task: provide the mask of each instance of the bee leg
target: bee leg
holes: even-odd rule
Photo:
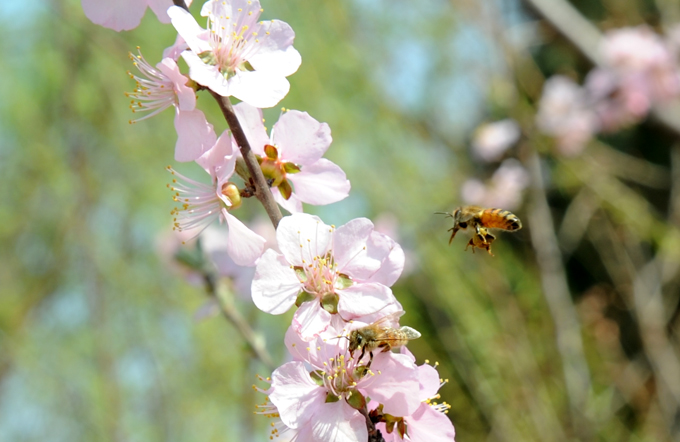
[[[365,354],[365,348],[363,347],[360,349],[362,350],[360,355],[358,359],[357,360],[357,365],[360,362]],[[369,364],[370,366],[370,363]]]
[[[366,370],[370,369],[370,367],[372,363],[373,359],[373,354],[371,350],[369,353],[369,361],[367,365],[366,366]]]
[[[470,240],[466,246],[465,249],[466,252],[471,245],[472,247],[472,252],[475,253],[475,249],[476,245],[474,242],[474,239],[470,239]]]

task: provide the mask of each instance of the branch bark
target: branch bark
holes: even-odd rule
[[[253,181],[256,190],[255,195],[264,207],[274,227],[277,228],[278,224],[282,218],[281,212],[269,188],[269,186],[262,172],[256,157],[252,151],[248,141],[235,113],[229,97],[224,97],[210,90],[210,93],[218,103],[234,137],[238,144]]]

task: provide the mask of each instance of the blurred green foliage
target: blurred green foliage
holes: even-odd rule
[[[461,441],[678,440],[680,416],[671,373],[648,344],[661,336],[677,361],[680,221],[678,136],[648,121],[593,143],[581,157],[566,160],[553,154],[550,140],[535,133],[532,121],[544,77],[560,72],[582,79],[591,66],[576,49],[519,2],[370,0],[264,1],[265,18],[279,18],[292,25],[304,64],[290,79],[292,91],[279,106],[306,111],[331,126],[334,142],[327,156],[345,170],[353,188],[349,198],[332,206],[308,208],[336,226],[358,216],[397,222],[398,240],[407,252],[407,272],[393,289],[408,313],[402,320],[424,334],[409,346],[419,361],[439,361],[440,375],[449,381],[440,392]],[[0,9],[0,169],[5,189],[0,207],[0,441],[126,441],[267,440],[269,421],[251,412],[264,398],[249,387],[257,374],[270,375],[252,355],[234,327],[219,316],[201,321],[191,319],[207,298],[201,284],[192,283],[168,255],[172,247],[168,163],[191,175],[197,167],[172,164],[175,139],[171,111],[132,126],[124,92],[135,87],[124,72],[133,67],[126,54],[138,45],[152,64],[175,39],[175,31],[148,12],[139,29],[119,34],[88,22],[76,0],[57,0]],[[508,117],[518,119],[528,137],[514,153],[526,165],[538,151],[546,186],[527,193],[518,214],[526,227],[515,235],[499,233],[493,256],[463,251],[466,238],[447,244],[450,220],[432,214],[460,205],[460,186],[468,177],[488,178],[494,167],[475,162],[466,145],[476,124]],[[565,381],[566,358],[556,342],[556,314],[546,302],[545,276],[534,234],[539,228],[557,237],[576,316],[591,385],[577,407]],[[579,10],[603,29],[647,23],[659,26],[664,12],[678,7],[670,1],[574,1]],[[286,357],[281,338],[292,316],[269,317],[237,294],[235,304],[255,329],[265,335],[268,349],[279,363]],[[205,92],[198,101],[219,133],[227,127],[216,106]],[[543,197],[555,222],[535,224],[532,209]],[[243,219],[263,219],[264,211],[252,200],[238,214]],[[662,309],[652,321],[644,311],[650,304]],[[268,128],[280,112],[275,109],[265,112]]]

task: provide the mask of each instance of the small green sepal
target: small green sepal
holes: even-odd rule
[[[346,402],[353,408],[359,410],[365,407],[366,403],[366,400],[362,394],[358,390],[354,390],[349,392],[346,398]]]
[[[278,158],[278,152],[277,148],[271,145],[268,144],[264,146],[264,150],[267,157],[268,158],[274,160]]]
[[[314,296],[305,291],[303,291],[297,296],[295,304],[298,308],[299,307],[305,302],[309,302],[314,300],[315,298]]]
[[[286,200],[288,200],[292,194],[292,188],[289,182],[284,178],[278,185],[278,188],[281,194],[284,198]]]
[[[324,372],[321,370],[317,370],[310,372],[310,376],[314,383],[318,385],[319,386],[323,386],[324,382]]]
[[[350,288],[353,284],[353,282],[351,278],[347,275],[343,274],[339,274],[335,281],[335,287],[340,290]]]
[[[334,403],[339,401],[340,399],[340,397],[328,393],[325,400],[326,403]]]
[[[301,171],[300,167],[295,164],[291,162],[285,162],[283,166],[284,171],[288,174],[295,174],[300,172]]]
[[[334,293],[326,293],[321,300],[321,305],[323,309],[332,314],[338,313],[337,307],[339,300],[339,296]]]

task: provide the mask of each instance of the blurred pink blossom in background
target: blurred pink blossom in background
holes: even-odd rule
[[[544,85],[543,94],[540,100],[536,120],[538,128],[543,132],[556,138],[558,151],[565,156],[576,155],[581,152],[598,128],[598,121],[595,113],[589,105],[588,95],[585,90],[568,77],[557,75],[548,79]]]
[[[511,119],[506,119],[491,123],[485,123],[479,126],[475,132],[472,142],[473,153],[479,158],[484,161],[489,162],[500,160],[505,152],[519,140],[521,133],[521,129],[515,120]]]
[[[522,193],[529,184],[530,180],[527,172],[517,159],[508,159],[503,162],[493,175],[489,183],[485,184],[480,180],[475,178],[467,180],[463,185],[461,191],[461,197],[466,204],[479,205],[485,207],[496,207],[511,210],[518,208],[521,204],[522,198]]]

